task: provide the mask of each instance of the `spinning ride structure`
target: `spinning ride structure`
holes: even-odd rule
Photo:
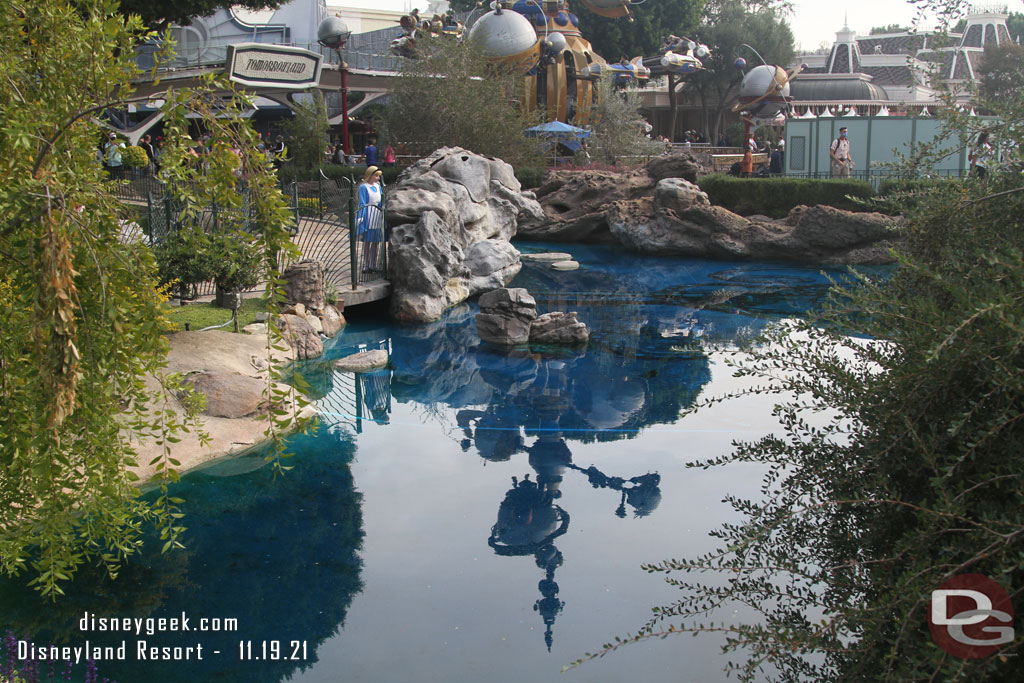
[[[782,67],[768,64],[762,60],[762,64],[753,68],[743,76],[738,100],[732,111],[739,113],[745,127],[745,139],[749,138],[752,128],[764,125],[780,126],[784,124],[787,116],[791,109],[790,83],[806,66],[802,65],[788,72]],[[737,58],[733,65],[742,72],[746,65],[744,58]]]
[[[568,0],[514,0],[492,3],[493,10],[480,17],[470,28],[467,38],[479,47],[487,58],[508,68],[525,70],[525,77],[521,101],[526,111],[546,110],[548,121],[560,121],[580,126],[590,123],[594,106],[598,101],[597,79],[606,73],[612,73],[618,84],[649,77],[650,72],[639,57],[628,64],[610,65],[594,51],[590,43],[580,32],[578,18],[571,10]],[[582,4],[599,15],[613,18],[630,16],[630,3],[623,0],[581,0]]]

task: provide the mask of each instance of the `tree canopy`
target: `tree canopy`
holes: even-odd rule
[[[139,73],[131,58],[138,40],[148,37],[137,18],[124,19],[114,1],[98,0],[83,11],[61,0],[10,0],[0,16],[0,97],[4,114],[0,123],[0,254],[4,264],[0,278],[0,570],[8,575],[28,570],[37,588],[53,596],[84,562],[99,562],[115,574],[119,561],[139,548],[144,526],[158,526],[165,549],[178,545],[182,529],[177,501],[166,487],[178,477],[171,447],[183,430],[196,428],[164,408],[183,387],[166,373],[165,302],[151,248],[129,234],[135,215],[115,197],[115,187],[96,162],[97,142],[109,132],[96,121],[102,112],[127,106],[133,101],[131,82]],[[160,170],[169,192],[182,201],[184,218],[215,201],[227,213],[242,206],[235,171],[246,177],[263,260],[273,278],[279,249],[292,253],[287,230],[289,217],[274,177],[255,148],[254,134],[241,116],[242,97],[223,107],[211,84],[196,90],[169,90],[162,94],[166,138]],[[132,481],[139,440],[155,439],[164,453],[153,462],[161,492],[154,502],[142,502]],[[213,135],[204,176],[186,147],[187,114],[199,114]],[[198,404],[184,391],[182,400],[193,408]]]
[[[218,10],[238,6],[251,10],[277,9],[288,0],[120,0],[120,12],[125,16],[133,14],[139,16],[146,27],[160,30],[172,24],[189,25],[193,18],[210,16]],[[78,0],[81,5],[86,6],[90,4],[88,0]]]
[[[520,108],[523,78],[521,74],[496,70],[472,45],[458,45],[453,41],[438,39],[423,48],[424,58],[405,60],[399,74],[395,79],[390,104],[386,111],[382,134],[395,144],[400,144],[413,153],[427,154],[442,146],[460,146],[480,154],[495,156],[513,164],[535,164],[538,159],[533,146],[523,135],[523,130],[538,122],[539,115],[525,115]]]
[[[736,101],[743,75],[734,65],[736,58],[743,57],[751,67],[761,62],[745,45],[751,45],[768,63],[785,67],[791,62],[794,54],[794,39],[792,31],[779,10],[768,7],[752,8],[740,0],[723,0],[708,7],[704,23],[698,33],[699,39],[713,50],[711,57],[703,60],[705,68],[688,77],[683,88],[684,95],[690,89],[699,101],[704,113],[704,134],[710,139],[717,139],[720,135],[723,118]]]
[[[662,0],[658,2],[648,2],[634,6],[631,11],[635,20],[631,22],[624,18],[606,18],[593,13],[584,7],[577,9],[582,34],[592,45],[595,51],[610,62],[617,62],[623,57],[630,59],[639,56],[655,56],[668,34],[689,35],[698,28],[705,0]]]
[[[907,32],[911,29],[896,23],[883,26],[876,26],[871,28],[868,35],[874,35]]]

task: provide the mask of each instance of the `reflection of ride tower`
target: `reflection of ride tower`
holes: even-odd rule
[[[592,46],[582,35],[579,29],[577,16],[571,12],[567,0],[519,0],[512,5],[513,10],[522,14],[532,23],[541,42],[541,59],[539,64],[527,74],[525,90],[525,107],[530,112],[539,108],[547,110],[547,119],[584,125],[590,122],[592,105],[597,101],[597,90],[592,79],[582,76],[581,72],[592,64],[604,64],[605,60],[594,52]]]
[[[553,541],[568,530],[569,514],[554,502],[560,499],[564,472],[570,470],[581,471],[595,488],[610,488],[622,493],[615,515],[625,517],[626,504],[634,507],[636,517],[647,516],[660,502],[659,474],[651,473],[629,479],[607,476],[593,466],[583,469],[574,465],[561,423],[562,418],[574,412],[570,372],[575,360],[550,359],[539,361],[529,379],[506,388],[496,387],[495,400],[485,411],[461,410],[456,418],[465,436],[462,445],[466,451],[475,443],[480,456],[490,462],[508,461],[515,453],[526,451],[536,477],[512,478],[513,485],[501,503],[488,543],[500,556],[534,556],[537,566],[545,572],[538,586],[541,596],[533,605],[545,624],[545,642],[550,652],[553,641],[553,624],[565,605],[558,598],[559,589],[554,573],[563,562],[563,557]],[[524,427],[526,435],[537,437],[532,445],[525,446]]]
[[[553,501],[560,495],[537,482],[532,482],[527,474],[521,482],[512,477],[513,487],[506,494],[499,508],[497,521],[492,528],[488,543],[497,554],[505,556],[520,556],[533,555],[537,566],[546,572],[544,578],[539,582],[538,587],[543,597],[535,602],[534,608],[541,616],[545,625],[545,642],[549,651],[553,641],[553,626],[556,616],[564,606],[564,602],[557,600],[558,586],[554,579],[555,570],[562,564],[563,556],[553,544],[554,539],[566,533],[569,523],[569,514]]]

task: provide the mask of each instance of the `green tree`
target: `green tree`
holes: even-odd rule
[[[177,500],[169,495],[166,485],[178,477],[170,447],[189,426],[162,409],[175,387],[174,379],[165,376],[164,297],[158,287],[156,265],[148,246],[127,238],[123,227],[134,216],[115,197],[94,156],[103,129],[94,121],[100,112],[132,103],[132,79],[139,76],[131,57],[138,40],[147,37],[137,17],[125,20],[111,0],[73,6],[59,0],[10,0],[0,15],[0,97],[4,114],[0,123],[0,251],[3,261],[0,312],[0,571],[13,575],[28,569],[40,591],[53,596],[82,563],[100,561],[114,574],[120,560],[138,549],[144,525],[157,525],[166,549],[177,545],[182,529]],[[273,176],[255,152],[254,135],[237,113],[241,98],[223,111],[220,97],[210,85],[193,91],[170,90],[162,94],[168,141],[162,157],[162,173],[171,195],[179,198],[185,217],[214,201],[226,209],[242,207],[234,176],[240,167],[247,179],[265,262],[273,274],[279,249],[294,251],[287,238],[288,213]],[[155,438],[165,449],[156,465],[161,493],[152,504],[140,501],[130,468],[136,464],[136,442]],[[213,146],[204,177],[183,146],[189,113],[198,113],[223,144]],[[226,142],[230,138],[242,152],[240,158]],[[272,422],[275,438],[285,425]]]
[[[390,104],[385,115],[384,128],[395,145],[402,145],[412,153],[425,154],[443,146],[460,146],[480,154],[495,156],[515,165],[536,165],[539,160],[535,145],[524,137],[523,131],[537,122],[537,117],[523,113],[518,103],[523,87],[521,74],[503,71],[491,64],[470,46],[461,46],[445,39],[431,42],[422,59],[406,60],[395,80]]]
[[[899,262],[888,279],[856,275],[833,291],[829,304],[810,321],[778,327],[738,365],[740,374],[762,380],[755,392],[779,396],[780,433],[738,445],[732,454],[695,465],[705,467],[751,462],[769,466],[760,500],[728,499],[743,520],[716,530],[720,548],[702,556],[647,565],[685,593],[675,603],[654,608],[652,619],[625,643],[683,632],[724,632],[741,680],[940,680],[1007,681],[1019,678],[1020,637],[975,660],[956,657],[937,647],[927,624],[932,592],[951,576],[976,572],[999,582],[1017,603],[1024,583],[1024,511],[1019,502],[1024,486],[1024,375],[1019,371],[1024,363],[1024,186],[1020,170],[1021,151],[1014,149],[1008,166],[994,170],[986,180],[949,180],[897,198],[904,215]],[[944,139],[970,140],[987,124],[996,139],[1019,139],[1024,121],[1024,101],[1004,95],[983,105],[1001,118],[982,123],[958,110],[952,93],[947,100]],[[911,164],[924,170],[948,152],[924,144]],[[757,618],[740,622],[715,620],[739,604],[757,610]],[[619,641],[605,645],[593,658],[620,647]],[[716,573],[720,582],[701,578]]]
[[[645,135],[647,123],[640,113],[640,94],[635,90],[614,88],[610,78],[602,78],[597,84],[599,95],[599,103],[593,110],[591,129],[592,133],[588,143],[594,160],[614,164],[625,158],[626,163],[638,160],[634,157],[655,156],[665,151],[664,145],[653,141]]]
[[[663,0],[657,3],[649,2],[637,5],[631,8],[634,21],[629,21],[625,18],[610,18],[599,16],[582,7],[578,12],[581,32],[586,39],[590,41],[595,51],[610,62],[617,62],[623,57],[631,59],[637,56],[651,57],[660,54],[659,49],[668,34],[687,35],[698,29],[705,0]]]
[[[251,10],[275,9],[285,4],[285,0],[192,0],[120,0],[120,12],[125,16],[138,15],[147,28],[161,31],[172,24],[190,25],[192,18],[210,16],[218,10],[238,6]],[[78,5],[88,9],[90,0],[75,0]]]
[[[325,102],[320,92],[316,91],[306,100],[297,104],[294,118],[287,122],[284,126],[288,141],[288,153],[290,162],[298,169],[319,169],[326,161],[325,151],[327,147],[329,127]]]
[[[703,61],[705,68],[688,77],[685,82],[699,102],[703,113],[704,133],[708,139],[717,140],[728,112],[736,102],[743,75],[734,65],[736,58],[743,56],[752,67],[761,61],[743,44],[752,45],[767,63],[786,67],[794,56],[794,41],[792,31],[779,10],[768,7],[750,7],[739,0],[722,0],[708,6],[704,24],[699,33],[699,39],[712,50],[712,55]]]
[[[991,44],[986,46],[979,69],[979,76],[981,77],[980,94],[984,101],[996,102],[1003,98],[1020,98],[1024,87],[1024,46],[1013,43],[998,46]]]
[[[1011,12],[1007,19],[1007,28],[1012,40],[1015,42],[1019,40],[1024,41],[1024,13],[1016,12]]]
[[[895,23],[882,26],[876,26],[871,28],[868,35],[874,35],[905,32],[910,30],[909,27],[905,27]]]

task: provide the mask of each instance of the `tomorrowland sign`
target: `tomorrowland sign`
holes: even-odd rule
[[[268,87],[301,90],[316,86],[319,82],[322,65],[322,58],[320,54],[300,48],[268,44],[252,43],[241,43],[228,46],[227,67],[230,80],[250,87]]]

